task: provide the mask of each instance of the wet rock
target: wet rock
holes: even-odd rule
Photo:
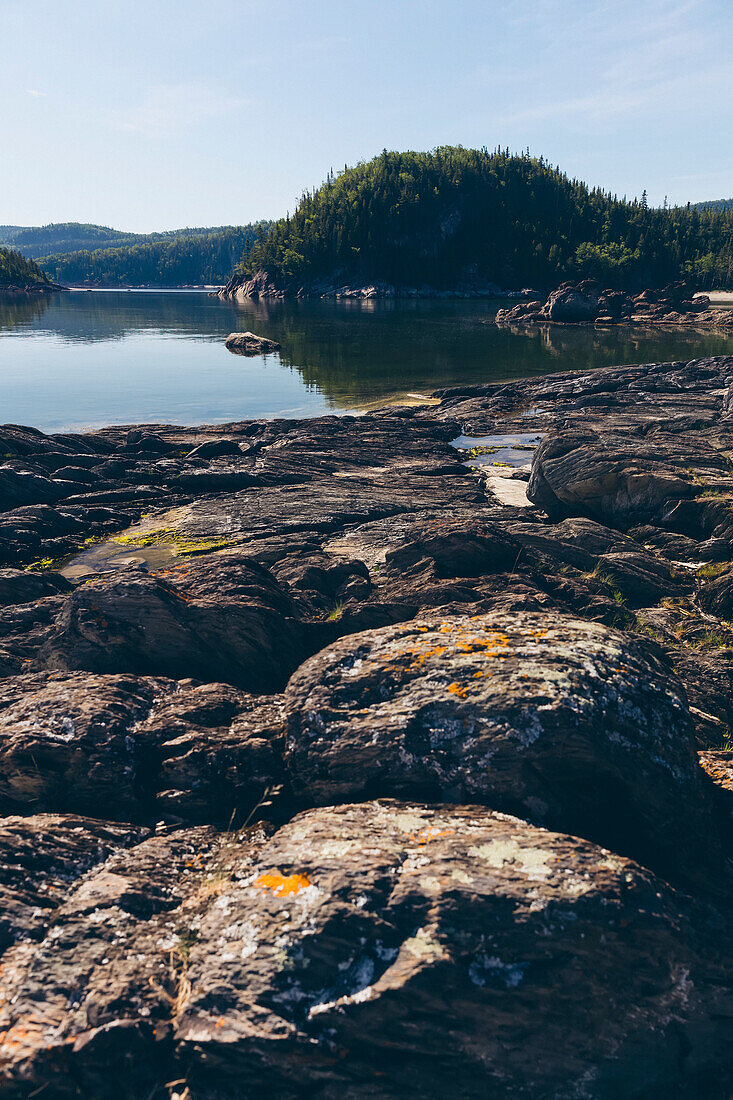
[[[328,808],[301,814],[266,843],[251,874],[231,880],[200,916],[187,972],[190,988],[176,1023],[176,1050],[192,1092],[232,1097],[266,1088],[273,1095],[296,1098],[316,1089],[321,1096],[516,1097],[589,1095],[627,1097],[678,1089],[690,1096],[730,1080],[732,1062],[725,1039],[730,996],[725,988],[726,954],[715,956],[721,937],[712,924],[696,939],[688,903],[643,868],[575,837],[555,834],[479,807],[435,807],[385,802]]]
[[[280,349],[280,344],[267,338],[261,337],[249,332],[230,334],[225,341],[225,345],[228,350],[243,355],[257,355],[270,353]]]
[[[552,614],[521,614],[421,620],[343,639],[306,662],[292,678],[287,688],[288,732],[286,763],[296,791],[318,804],[357,797],[408,796],[455,802],[477,802],[586,837],[675,874],[684,866],[689,874],[714,837],[704,778],[697,763],[692,725],[681,685],[644,645],[597,625]]]

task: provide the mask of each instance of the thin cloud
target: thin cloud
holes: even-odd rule
[[[27,89],[25,93],[33,97],[44,97],[47,93],[37,90],[31,89]]]

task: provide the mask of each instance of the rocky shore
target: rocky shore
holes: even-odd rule
[[[401,286],[385,282],[355,283],[351,281],[344,282],[344,276],[334,276],[306,283],[293,280],[284,285],[272,278],[268,272],[260,271],[250,278],[235,272],[217,296],[225,300],[242,301],[262,299],[319,298],[338,300],[448,299],[514,298],[518,299],[531,298],[536,294],[530,289],[507,291],[494,284],[472,279],[449,289],[426,286]]]
[[[729,1026],[733,1002],[733,357],[622,367],[438,392],[438,404],[345,416],[186,428],[152,425],[50,436],[12,424],[0,428],[0,890],[0,1096],[137,1098],[336,1097],[728,1098],[733,1087]]]
[[[695,293],[684,283],[680,282],[661,289],[647,289],[635,295],[622,291],[604,288],[597,280],[588,279],[578,283],[567,282],[552,292],[545,301],[539,300],[526,301],[512,308],[499,310],[495,320],[498,325],[590,324],[603,326],[625,324],[708,329],[733,329],[733,309],[712,309],[710,297]]]

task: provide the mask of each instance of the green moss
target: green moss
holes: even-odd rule
[[[46,557],[35,561],[24,567],[26,571],[33,572],[55,571],[59,569],[65,560],[64,558],[54,558]]]
[[[174,528],[161,528],[137,535],[122,535],[114,537],[112,541],[123,546],[140,549],[152,546],[168,546],[175,555],[185,557],[206,554],[237,546],[240,540],[228,537],[223,537],[199,540],[187,538]]]
[[[696,571],[696,576],[705,579],[714,579],[733,568],[733,562],[728,561],[717,563],[708,563]]]

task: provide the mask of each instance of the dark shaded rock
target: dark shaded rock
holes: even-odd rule
[[[356,797],[413,795],[439,801],[478,802],[586,837],[673,873],[692,872],[714,838],[704,779],[697,762],[692,726],[681,686],[658,659],[641,644],[600,626],[552,614],[521,614],[423,620],[343,639],[306,662],[292,678],[287,688],[288,732],[286,763],[296,790],[318,804]]]
[[[190,677],[211,681],[224,680],[251,691],[279,690],[296,666],[319,643],[307,641],[305,630],[297,620],[294,605],[267,570],[243,557],[203,563],[198,562],[168,571],[168,577],[123,574],[88,582],[68,597],[51,638],[39,656],[44,668],[161,675],[175,678]]]
[[[0,512],[6,512],[12,509],[34,504],[55,502],[65,495],[63,487],[47,478],[28,471],[18,470],[6,465],[0,468]]]
[[[35,573],[22,570],[0,569],[0,607],[26,603],[69,590],[71,586],[61,574],[55,572]]]
[[[201,917],[188,968],[189,991],[176,1025],[176,1050],[192,1092],[232,1098],[266,1089],[278,1097],[324,1096],[435,1097],[597,1096],[710,1095],[731,1079],[732,1060],[726,1039],[731,996],[726,986],[729,963],[713,924],[697,940],[686,901],[641,867],[576,838],[552,833],[478,807],[434,807],[384,802],[321,809],[300,815],[264,845],[252,874],[230,881]]]
[[[496,525],[489,523],[468,523],[454,524],[437,519],[425,521],[422,531],[416,524],[401,545],[386,552],[385,561],[388,570],[404,571],[427,559],[433,563],[435,575],[440,578],[477,577],[485,574],[511,571],[521,554],[521,546]]]
[[[156,821],[162,816],[189,821],[226,822],[245,819],[267,789],[282,784],[281,744],[284,722],[279,701],[266,696],[252,696],[224,684],[197,685],[158,678],[64,673],[22,675],[0,682],[0,796],[10,808],[90,813],[111,818]]]
[[[702,609],[727,620],[733,619],[733,565],[711,580],[706,580],[702,583],[698,595],[698,601]]]

